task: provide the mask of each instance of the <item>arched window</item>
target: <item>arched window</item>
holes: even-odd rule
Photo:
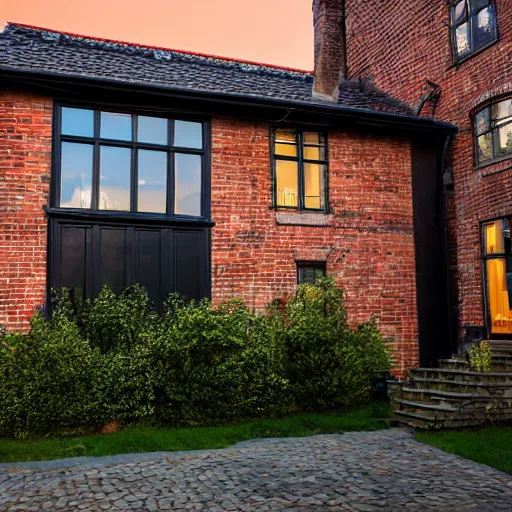
[[[479,164],[507,158],[512,158],[512,98],[492,102],[478,111],[474,117],[474,131],[475,141],[476,163]]]
[[[493,3],[489,0],[460,0],[452,4],[451,9],[451,35],[454,61],[460,61],[472,54],[488,45],[497,39],[497,25],[495,9]]]

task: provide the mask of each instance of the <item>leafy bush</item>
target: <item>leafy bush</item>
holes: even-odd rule
[[[0,434],[16,437],[80,429],[98,429],[113,419],[122,423],[149,422],[164,424],[210,424],[252,417],[279,416],[295,410],[322,410],[352,407],[369,399],[370,384],[375,373],[389,368],[389,359],[382,339],[374,323],[361,324],[355,331],[348,328],[342,294],[332,279],[326,278],[314,286],[300,286],[296,295],[280,308],[270,308],[266,316],[254,315],[239,301],[231,301],[215,309],[209,301],[189,302],[171,295],[160,314],[155,311],[144,289],[139,286],[129,287],[117,297],[106,286],[95,300],[79,301],[65,289],[55,296],[53,317],[48,321],[38,314],[33,318],[29,336],[4,334],[0,348]]]
[[[327,276],[315,285],[300,285],[294,298],[286,303],[283,316],[283,333],[287,355],[287,370],[293,394],[300,409],[307,410],[320,410],[344,408],[360,404],[368,400],[370,396],[372,379],[380,372],[388,369],[390,364],[389,355],[374,322],[359,325],[355,331],[348,329],[342,291],[336,287],[333,278]]]

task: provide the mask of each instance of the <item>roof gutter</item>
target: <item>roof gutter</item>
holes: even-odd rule
[[[0,76],[28,83],[27,79],[33,79],[40,85],[45,82],[56,83],[79,86],[94,86],[101,89],[122,90],[129,92],[141,92],[180,99],[192,99],[200,101],[249,107],[260,107],[321,115],[333,120],[346,120],[358,125],[386,127],[404,129],[409,131],[432,132],[448,134],[455,134],[459,129],[452,124],[431,119],[356,108],[333,104],[312,103],[304,101],[282,99],[239,93],[228,93],[216,91],[201,91],[182,88],[175,88],[157,84],[144,84],[119,80],[94,77],[83,77],[48,71],[24,70],[0,66]]]

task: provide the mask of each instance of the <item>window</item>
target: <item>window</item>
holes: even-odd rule
[[[512,98],[490,104],[475,114],[474,119],[474,128],[476,151],[476,160],[478,164],[503,158],[512,157]]]
[[[488,317],[490,321],[490,330],[492,334],[512,334],[512,267],[511,234],[512,223],[510,219],[504,218],[483,224],[483,257],[485,265],[485,277]]]
[[[454,60],[459,61],[481,49],[497,39],[497,25],[495,9],[493,3],[488,0],[460,0],[451,5],[451,36]]]
[[[315,284],[318,279],[320,279],[326,275],[326,266],[325,262],[297,262],[297,268],[298,284]]]
[[[60,155],[58,168],[60,181],[56,195],[56,205],[62,208],[162,214],[175,214],[195,216],[201,216],[201,197],[204,163],[203,123],[134,114],[69,107],[61,107],[60,112],[60,132],[57,137],[60,149]]]
[[[275,194],[274,203],[277,208],[283,208],[299,210],[326,211],[327,200],[326,195],[326,180],[328,164],[327,155],[326,137],[323,133],[280,128],[276,130],[274,148],[275,188]]]

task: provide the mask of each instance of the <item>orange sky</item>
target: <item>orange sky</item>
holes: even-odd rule
[[[309,70],[313,69],[313,36],[311,7],[313,0],[79,0],[0,0],[0,22],[4,20],[35,25],[88,35],[213,54],[275,64]]]

